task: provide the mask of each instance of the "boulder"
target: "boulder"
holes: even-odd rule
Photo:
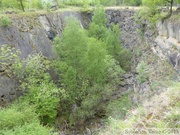
[[[180,69],[180,53],[172,53],[171,55],[170,53],[169,60],[170,62],[173,66],[176,71],[179,71]]]

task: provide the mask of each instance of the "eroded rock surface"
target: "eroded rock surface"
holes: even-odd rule
[[[180,52],[179,54],[180,48],[180,25],[176,19],[174,20],[173,21],[171,17],[170,19],[157,23],[158,35],[155,41],[156,41],[159,49],[156,48],[156,51],[158,51],[162,53],[157,53],[162,59],[166,59],[170,61],[170,62],[173,66],[176,71],[180,71]]]

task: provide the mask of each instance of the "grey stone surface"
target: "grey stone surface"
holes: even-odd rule
[[[179,54],[178,56],[180,49],[180,25],[176,19],[172,20],[170,19],[166,19],[168,20],[162,21],[157,23],[158,34],[159,34],[156,39],[157,46],[158,46],[160,51],[159,52],[161,51],[161,53],[156,53],[160,56],[164,55],[164,59],[170,60],[169,61],[173,66],[175,70],[179,71],[180,67],[179,60]]]

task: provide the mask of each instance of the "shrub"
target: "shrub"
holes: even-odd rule
[[[16,128],[14,127],[19,127],[25,124],[26,123],[38,122],[39,120],[38,121],[38,116],[35,112],[34,108],[30,106],[27,103],[23,104],[18,103],[14,104],[7,108],[5,108],[1,110],[0,111],[0,125],[1,129],[0,130],[11,129]]]
[[[16,51],[15,49],[11,47],[6,44],[4,46],[3,44],[0,48],[0,66],[3,67],[10,65],[12,65],[15,61],[19,57],[20,53],[17,49]]]
[[[10,18],[8,17],[2,17],[0,20],[0,25],[4,27],[6,27],[11,26],[12,22]]]
[[[34,122],[30,123],[27,124],[27,122],[25,125],[17,127],[13,129],[9,130],[3,130],[1,131],[0,129],[0,134],[7,135],[53,135],[48,128],[44,127],[38,123],[37,122]],[[53,134],[55,135],[55,133]]]
[[[44,124],[51,123],[55,118],[57,113],[56,109],[60,100],[61,96],[60,94],[62,91],[55,86],[51,80],[50,74],[46,71],[48,71],[50,67],[49,62],[46,58],[39,54],[34,55],[30,55],[25,59],[19,63],[15,64],[13,68],[15,70],[15,74],[19,80],[21,80],[20,84],[21,82],[20,88],[25,91],[25,96],[22,98],[25,100],[30,104],[34,106],[35,107],[35,111],[38,115]],[[23,65],[24,66],[19,66],[19,65]]]
[[[49,61],[45,57],[40,54],[36,54],[30,55],[25,59],[21,60],[16,57],[17,59],[16,61],[9,56],[13,55],[14,56],[18,56],[9,50],[11,49],[2,49],[3,51],[2,51],[4,55],[2,57],[6,64],[9,61],[5,60],[9,57],[5,57],[6,55],[10,57],[9,59],[7,60],[14,60],[14,63],[10,66],[10,71],[14,71],[11,73],[15,78],[15,79],[19,81],[18,85],[20,85],[18,89],[23,90],[24,94],[23,99],[29,103],[30,105],[34,106],[36,112],[41,120],[44,124],[50,123],[55,119],[57,112],[56,108],[57,108],[59,102],[63,94],[63,91],[56,87],[53,83],[50,75],[48,72],[50,65]],[[6,51],[3,50],[8,50]],[[10,54],[12,55],[8,55],[9,54]]]
[[[148,65],[143,61],[141,61],[138,65],[136,69],[138,73],[137,77],[136,78],[139,84],[141,84],[147,81],[148,79],[149,74],[148,76],[149,72],[148,74]]]
[[[117,58],[122,69],[126,71],[130,71],[131,69],[131,64],[132,52],[130,50],[126,49],[122,49],[119,53],[119,54],[118,58]]]
[[[60,89],[56,88],[56,86],[52,83],[46,83],[42,82],[42,83],[38,85],[36,84],[29,84],[28,88],[28,92],[24,98],[26,101],[30,103],[30,105],[34,106],[35,110],[35,111],[38,115],[40,119],[44,124],[51,123],[54,121],[57,114],[57,110],[58,104],[60,100],[60,95],[59,97]]]

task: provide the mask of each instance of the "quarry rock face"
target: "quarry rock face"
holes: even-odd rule
[[[170,18],[170,19],[163,21],[157,23],[158,35],[155,40],[159,48],[155,50],[160,50],[163,55],[163,59],[165,59],[169,61],[173,66],[176,71],[180,71],[180,53],[179,55],[180,49],[180,25],[176,19],[174,20]]]
[[[87,13],[72,11],[65,11],[63,12],[56,12],[44,14],[39,14],[27,16],[15,16],[10,17],[12,21],[12,25],[5,28],[0,26],[0,46],[6,44],[17,49],[21,50],[21,58],[26,58],[30,54],[36,53],[40,53],[48,58],[53,58],[55,57],[52,51],[54,37],[58,34],[58,35],[62,36],[62,32],[66,24],[66,18],[73,16],[78,19],[82,26],[86,28],[92,19],[92,13]],[[160,58],[169,60],[176,69],[180,69],[180,56],[178,52],[180,48],[180,24],[176,23],[172,23],[167,21],[163,22],[160,22],[157,24],[158,34],[153,30],[149,27],[149,23],[147,21],[143,20],[139,23],[136,21],[141,19],[136,16],[137,10],[129,9],[107,9],[106,12],[108,22],[107,23],[107,27],[111,25],[111,23],[119,24],[119,27],[121,31],[121,43],[125,48],[129,48],[133,52],[136,47],[141,44],[145,42],[150,44],[152,51],[160,57]],[[0,106],[7,101],[8,102],[12,100],[16,97],[16,84],[14,79],[9,76],[5,76],[0,70]],[[145,38],[142,41],[142,35]],[[129,85],[133,86],[132,83]]]

